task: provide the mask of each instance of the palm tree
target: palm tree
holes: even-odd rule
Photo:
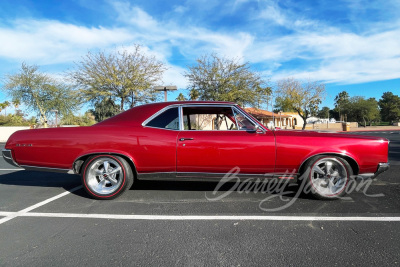
[[[187,100],[183,94],[181,92],[176,99],[178,101],[186,101]]]
[[[195,89],[191,89],[190,94],[189,92],[190,100],[197,100],[199,96],[199,92]]]
[[[7,116],[6,112],[6,108],[10,106],[10,102],[6,101],[3,103],[3,107],[5,112],[5,116]]]

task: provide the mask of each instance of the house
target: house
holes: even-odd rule
[[[245,108],[245,111],[252,115],[254,117],[261,122],[261,123],[269,128],[273,128],[273,124],[276,127],[287,129],[294,129],[298,124],[298,119],[287,113],[279,112],[281,113],[275,113],[268,111],[260,109],[254,108]]]

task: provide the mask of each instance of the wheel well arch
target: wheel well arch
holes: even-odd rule
[[[96,152],[94,153],[90,153],[83,155],[79,156],[73,163],[73,171],[77,174],[81,174],[83,164],[89,157],[97,155],[104,155],[102,154],[110,155],[119,156],[125,159],[128,163],[131,168],[134,175],[135,180],[137,176],[137,170],[135,165],[131,157],[128,156],[120,153],[108,152]]]
[[[357,175],[359,172],[359,166],[356,160],[350,156],[338,153],[319,153],[321,154],[316,154],[309,157],[305,160],[304,160],[300,166],[299,171],[300,174],[304,172],[305,167],[306,167],[308,162],[310,162],[314,158],[318,156],[333,156],[338,157],[344,159],[348,162],[352,169],[354,175]]]

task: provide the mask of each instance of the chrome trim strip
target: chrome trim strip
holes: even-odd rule
[[[249,117],[248,117],[246,113],[244,113],[239,109],[236,106],[238,105],[234,104],[218,104],[220,103],[212,104],[193,104],[192,103],[185,105],[186,104],[181,104],[182,114],[183,117],[183,108],[186,107],[190,107],[194,106],[199,107],[197,106],[204,107],[216,107],[214,106],[223,107],[230,107],[234,112],[234,110],[241,114],[252,122],[255,126],[259,126],[260,124]],[[239,131],[243,132],[244,131],[250,131],[248,130],[239,130],[239,128],[235,119],[237,130],[220,130],[223,131],[227,131],[232,132]],[[183,119],[182,121],[182,131],[187,131],[191,132],[191,130],[185,130],[183,124]],[[217,130],[200,130],[204,132],[207,131],[214,132]],[[264,130],[262,127],[261,128]]]
[[[239,125],[236,118],[235,117],[235,109],[233,105],[231,108],[231,110],[235,121],[236,129],[239,129]]]
[[[226,173],[199,173],[177,172],[179,173],[171,172],[158,172],[154,173],[138,173],[138,180],[155,180],[178,181],[219,181],[226,176]],[[249,179],[255,179],[259,178],[261,180],[277,178],[281,181],[285,181],[289,180],[294,183],[297,182],[298,173],[293,174],[281,173],[259,174],[242,174],[238,173],[240,174],[235,174],[235,177],[239,178],[241,182]],[[289,177],[286,179],[281,177]]]
[[[182,106],[183,105],[179,106],[179,125],[180,131],[184,130],[183,114],[183,110]]]
[[[16,167],[20,167],[15,161],[12,156],[12,151],[8,149],[2,149],[2,155],[6,162],[11,165]]]
[[[25,169],[25,170],[34,171],[54,172],[59,173],[63,173],[74,174],[74,171],[71,169],[52,168],[46,167],[30,166],[28,165],[21,165],[19,166]]]
[[[223,107],[229,107],[233,110],[240,113],[254,124],[256,124],[255,125],[257,129],[257,126],[262,129],[264,133],[266,132],[259,122],[253,119],[247,115],[247,114],[237,107],[237,104],[225,104],[217,103],[213,104],[209,103],[207,104],[201,103],[197,104],[193,103],[187,104],[183,103],[181,104],[173,104],[165,107],[155,113],[148,118],[141,124],[143,127],[147,127],[151,128],[169,130],[173,131],[177,131],[179,130],[160,128],[156,127],[148,126],[146,124],[160,114],[168,109],[178,107],[179,116],[180,124],[179,122],[180,127],[179,131],[187,131],[184,129],[183,118],[183,107],[194,107],[192,106],[201,107],[216,107],[214,106]],[[229,130],[232,131],[247,131],[245,130]],[[237,129],[239,129],[238,126],[237,124]]]
[[[213,104],[209,103],[210,104],[198,103],[200,104],[193,103],[187,104],[181,103],[183,104],[173,104],[166,106],[152,115],[144,121],[141,125],[145,127],[149,127],[151,126],[146,126],[147,123],[155,117],[163,112],[168,109],[176,107],[180,107],[185,106],[185,107],[196,106],[206,106],[204,107],[210,106],[215,107],[213,106],[230,107],[234,106],[234,104],[223,104],[217,103]],[[157,127],[153,127],[151,128],[155,128]],[[162,127],[161,129],[163,129]]]

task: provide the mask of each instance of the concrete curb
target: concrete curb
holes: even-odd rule
[[[371,130],[373,129],[368,129],[366,130],[358,130],[342,131],[337,131],[340,132],[386,132],[390,131],[388,132],[400,131],[400,129],[379,129]]]

